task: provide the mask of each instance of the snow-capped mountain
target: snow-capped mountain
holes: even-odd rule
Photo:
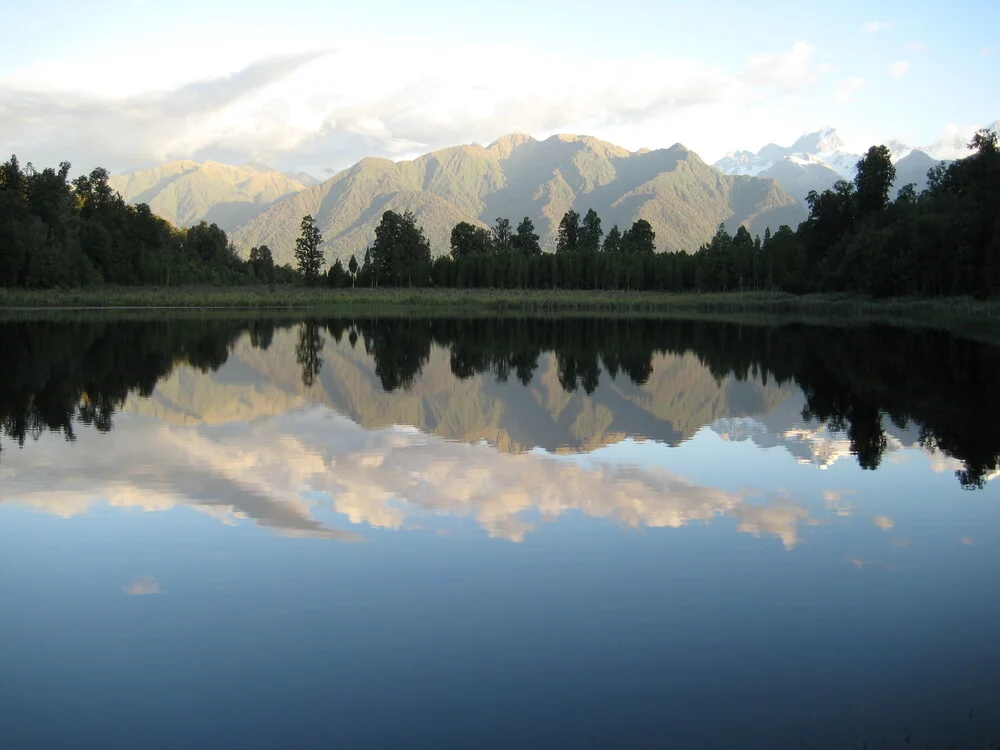
[[[802,200],[812,190],[823,191],[840,179],[853,180],[860,155],[848,149],[834,128],[824,128],[814,132],[803,134],[791,146],[783,147],[770,142],[755,154],[745,150],[729,153],[713,165],[719,170],[729,175],[748,175],[776,179],[795,199]],[[940,159],[953,159],[960,155],[955,147],[956,138],[939,142],[929,147],[915,148],[896,140],[889,141],[887,145],[897,168],[897,188],[914,181],[919,191],[926,183],[926,170]]]

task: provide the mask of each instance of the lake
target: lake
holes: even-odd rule
[[[938,331],[906,327],[636,319],[338,317],[138,312],[9,317],[0,322],[0,748],[778,748],[993,747],[1000,739],[1000,400],[1000,347]]]

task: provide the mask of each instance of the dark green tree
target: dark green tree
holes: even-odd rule
[[[622,234],[616,223],[609,231],[605,237],[603,245],[604,252],[611,254],[618,254],[623,250]]]
[[[513,234],[510,221],[502,217],[498,217],[492,231],[491,241],[493,250],[499,255],[507,255],[513,250]]]
[[[453,229],[451,235],[451,253],[453,258],[457,259],[469,257],[476,255],[484,255],[492,252],[492,236],[490,231],[467,222],[460,222]]]
[[[391,286],[404,286],[423,285],[429,281],[430,275],[431,252],[429,243],[420,227],[416,225],[414,215],[408,211],[401,215],[391,211],[385,211],[375,232],[376,238],[371,248],[371,261],[377,284],[383,284]]]
[[[348,264],[348,272],[350,276],[352,289],[354,288],[357,275],[359,271],[359,266],[356,257],[352,254]]]
[[[644,219],[637,219],[622,237],[622,246],[625,252],[640,255],[653,255],[655,251],[655,233],[648,221]]]
[[[578,251],[580,246],[580,237],[581,233],[580,216],[577,212],[570,210],[565,213],[560,222],[558,230],[556,252],[559,254],[570,253]]]
[[[603,237],[603,231],[601,225],[601,220],[595,210],[591,208],[587,212],[583,219],[579,237],[579,250],[586,252],[595,253],[599,251],[601,247],[601,241]]]
[[[512,244],[517,253],[522,256],[529,257],[534,257],[541,254],[541,248],[539,242],[539,237],[535,230],[534,225],[530,218],[526,216],[519,224],[515,234],[512,239]]]
[[[866,154],[857,163],[857,172],[855,178],[857,212],[859,216],[865,216],[884,210],[888,204],[890,191],[896,176],[896,170],[891,160],[891,153],[885,145],[870,147]]]
[[[302,220],[300,226],[300,235],[296,241],[295,255],[298,265],[298,269],[307,283],[315,284],[319,277],[321,269],[325,262],[320,246],[322,242],[322,236],[311,215],[305,215]]]

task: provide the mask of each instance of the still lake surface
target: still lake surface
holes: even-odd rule
[[[649,320],[252,318],[188,315],[0,320],[0,748],[731,748],[982,747],[1000,736],[1000,579],[1000,348],[930,330]]]

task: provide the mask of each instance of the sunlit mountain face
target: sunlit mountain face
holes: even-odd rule
[[[14,365],[0,371],[0,747],[8,748],[131,747],[315,747],[320,742],[337,747],[849,747],[857,741],[904,747],[908,738],[938,746],[974,746],[997,726],[988,701],[997,691],[1000,541],[998,401],[992,396],[1000,365],[996,346],[928,329],[651,319],[330,317],[159,312],[10,317],[0,323],[0,348]],[[52,706],[60,721],[37,721]]]

